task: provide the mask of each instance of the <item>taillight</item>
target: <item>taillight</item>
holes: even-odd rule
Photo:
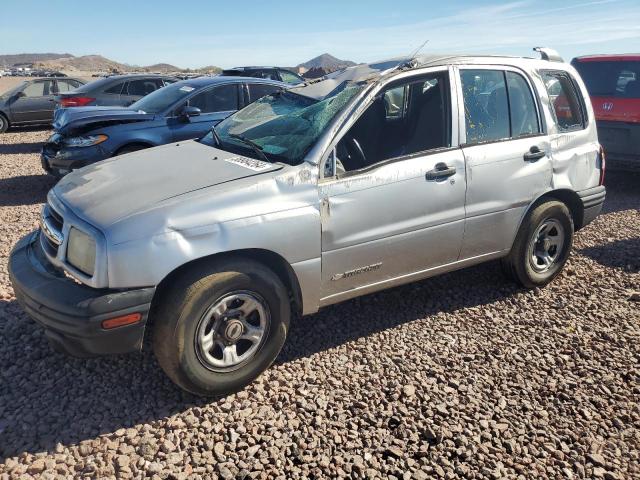
[[[599,162],[598,160],[600,171],[600,175],[599,184],[604,186],[606,167],[606,157],[604,149],[601,145],[600,147],[598,157]]]
[[[63,107],[74,107],[85,106],[95,100],[95,98],[87,97],[68,97],[60,99],[60,105]]]

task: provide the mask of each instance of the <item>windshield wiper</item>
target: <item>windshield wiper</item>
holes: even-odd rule
[[[237,139],[241,141],[252,148],[257,155],[262,158],[265,162],[271,163],[266,155],[263,150],[263,147],[259,145],[253,141],[242,135],[233,133],[230,133],[229,136]]]
[[[222,142],[215,128],[215,126],[214,124],[211,128],[211,132],[213,137],[216,144],[216,146],[220,147],[222,146]]]

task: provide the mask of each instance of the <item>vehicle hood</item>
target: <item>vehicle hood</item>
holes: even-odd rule
[[[137,122],[152,120],[156,115],[124,107],[72,107],[57,109],[54,114],[53,129],[62,134],[86,132],[95,128],[118,124]]]
[[[143,150],[105,160],[72,172],[63,178],[54,188],[54,194],[80,217],[99,228],[105,228],[116,222],[129,216],[151,208],[162,202],[187,193],[249,177],[267,174],[281,169],[283,165],[264,162],[213,148],[193,140]]]

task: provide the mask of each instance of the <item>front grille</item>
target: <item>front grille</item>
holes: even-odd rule
[[[64,222],[62,217],[51,205],[47,204],[42,209],[40,221],[41,227],[41,244],[47,253],[53,257],[57,256],[58,250],[63,240],[63,236],[62,231]]]

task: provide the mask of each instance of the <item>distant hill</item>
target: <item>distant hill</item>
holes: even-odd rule
[[[144,69],[153,72],[167,73],[172,72],[180,71],[181,69],[180,68],[170,64],[164,63],[157,63],[159,64],[155,64],[148,66],[144,67]]]
[[[34,63],[34,67],[55,70],[64,70],[71,71],[75,70],[84,71],[102,71],[107,72],[114,71],[127,71],[132,70],[132,67],[106,58],[99,55],[88,55],[77,57],[71,56],[71,57],[42,61]]]
[[[17,64],[32,63],[74,57],[70,54],[66,53],[61,54],[55,53],[36,53],[32,54],[24,53],[22,54],[0,55],[0,66],[11,66]]]
[[[329,72],[356,65],[356,63],[348,60],[341,60],[327,53],[325,53],[305,62],[300,64],[296,67],[306,70],[319,69]]]

